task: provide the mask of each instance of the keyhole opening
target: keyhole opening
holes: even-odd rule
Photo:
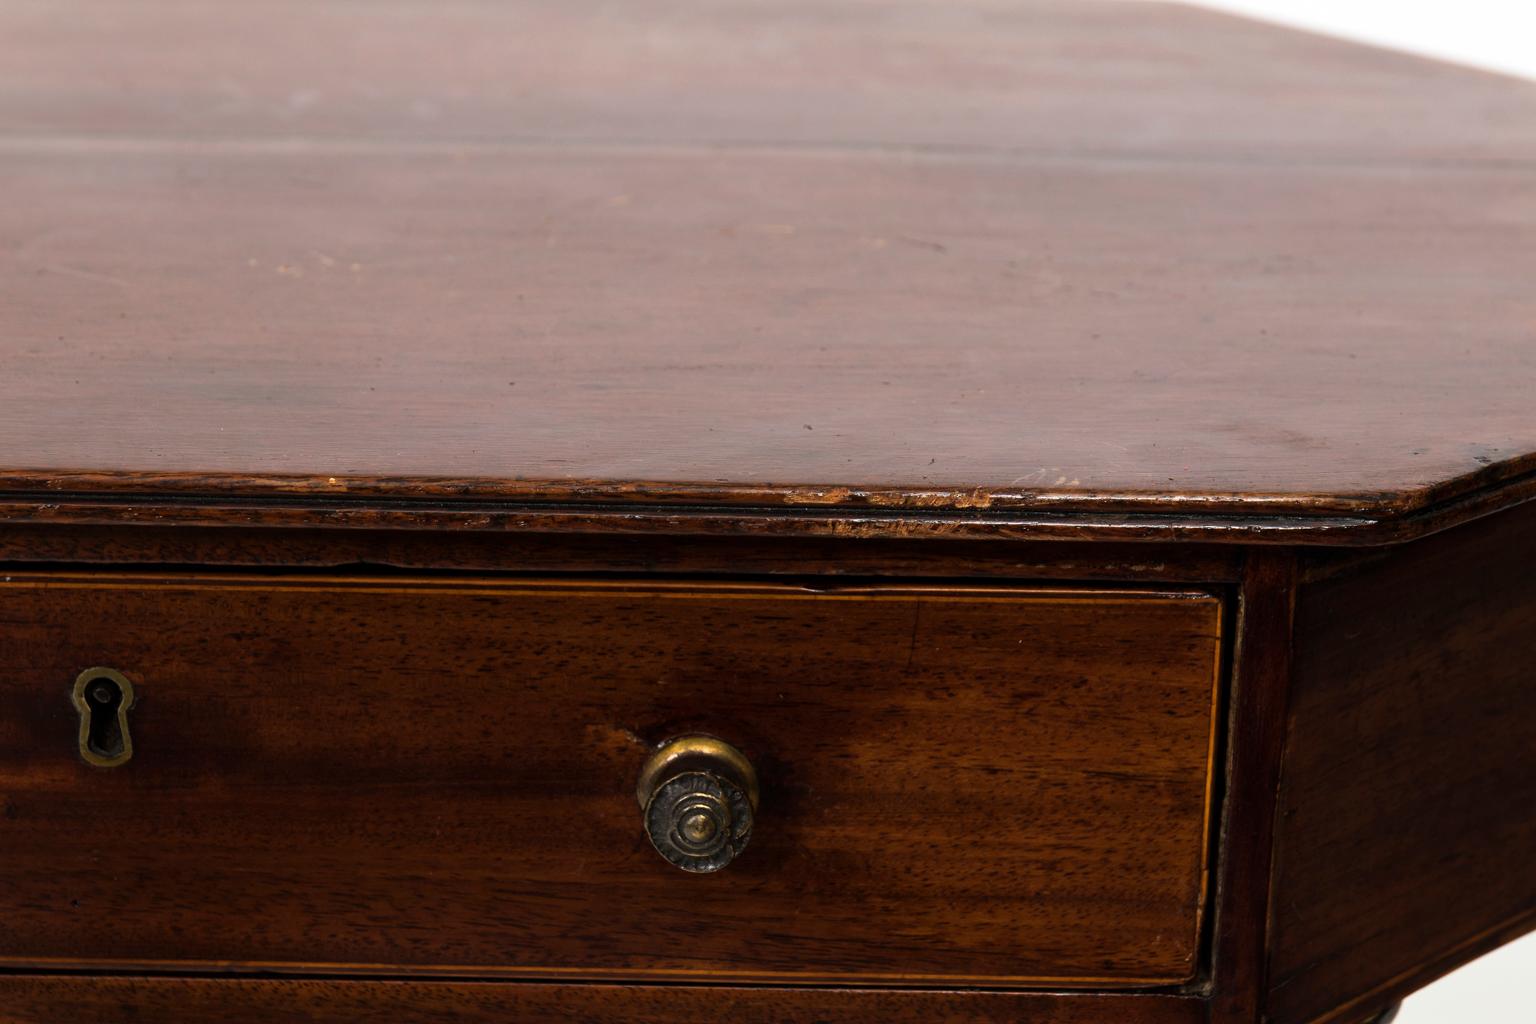
[[[112,669],[94,668],[82,673],[77,679],[73,691],[73,701],[80,716],[80,725],[78,741],[80,755],[87,763],[100,767],[112,767],[123,763],[132,756],[133,746],[128,727],[128,712],[134,704],[133,687],[122,674]]]
[[[89,682],[85,688],[90,717],[87,744],[90,751],[101,758],[115,759],[123,754],[123,736],[119,713],[123,697],[122,689],[112,680],[107,678],[98,678]]]

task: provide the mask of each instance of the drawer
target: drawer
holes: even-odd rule
[[[1184,981],[1194,975],[1206,877],[1221,603],[1208,593],[985,587],[839,586],[358,578],[55,575],[9,576],[0,587],[5,672],[0,678],[0,961],[12,966],[689,980],[1068,987],[1136,986]],[[731,863],[712,873],[684,872],[658,854],[643,824],[636,780],[660,743],[693,733],[714,736],[738,749],[758,782],[750,839]],[[79,687],[94,679],[122,680],[122,715],[94,711]]]

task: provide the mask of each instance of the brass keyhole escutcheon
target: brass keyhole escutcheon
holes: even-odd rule
[[[133,750],[127,715],[134,702],[134,692],[131,684],[122,674],[111,668],[95,667],[82,672],[76,679],[72,691],[72,701],[79,714],[78,749],[83,761],[98,767],[113,767],[122,764],[131,758]]]
[[[673,865],[692,873],[710,873],[724,868],[743,850],[750,838],[758,796],[757,776],[750,762],[733,746],[708,735],[689,735],[670,740],[655,751],[643,766],[636,793],[646,832],[656,850]]]

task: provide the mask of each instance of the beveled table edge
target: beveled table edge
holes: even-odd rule
[[[1115,541],[1161,541],[1368,547],[1415,539],[1536,498],[1535,456],[1502,463],[1449,482],[1402,492],[1350,495],[1250,493],[1040,491],[882,488],[804,485],[763,485],[467,479],[435,477],[262,476],[65,471],[0,471],[0,523],[282,527],[588,533]]]

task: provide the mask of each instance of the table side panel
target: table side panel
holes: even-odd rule
[[[1390,549],[1302,588],[1297,599],[1294,687],[1277,825],[1268,1011],[1275,1024],[1344,1020],[1384,1004],[1536,923],[1536,672],[1536,507],[1526,506],[1416,544]]]

